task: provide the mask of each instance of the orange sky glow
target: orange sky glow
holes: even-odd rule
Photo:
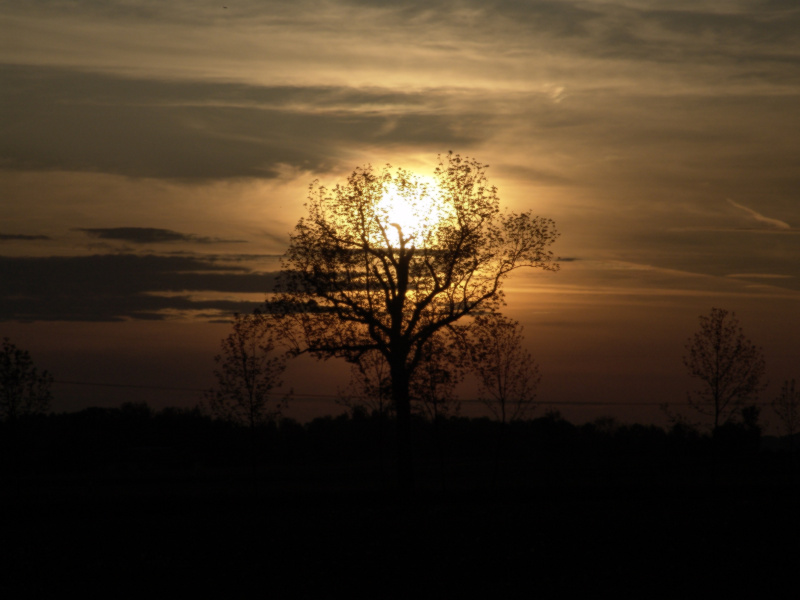
[[[770,402],[786,379],[799,378],[800,292],[800,10],[794,0],[695,1],[665,0],[399,1],[346,0],[285,2],[246,0],[222,7],[219,2],[128,0],[72,2],[0,2],[0,331],[56,376],[54,411],[135,401],[191,407],[212,382],[213,359],[232,312],[252,309],[268,292],[312,181],[334,186],[358,166],[392,164],[427,176],[449,150],[483,161],[505,207],[554,219],[561,235],[554,247],[561,271],[517,273],[506,282],[507,313],[520,321],[543,374],[538,414],[553,407],[577,422],[609,414],[623,421],[664,424],[658,403],[681,404],[692,385],[681,362],[684,344],[713,305],[736,312],[747,335],[764,349],[770,383],[760,400]],[[302,419],[341,411],[329,391],[347,382],[347,368],[333,361],[313,370],[305,359],[292,366],[287,377],[297,396],[287,415]],[[479,406],[465,403],[464,414],[482,414]]]

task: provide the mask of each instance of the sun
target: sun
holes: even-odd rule
[[[376,216],[386,230],[391,246],[400,245],[400,232],[406,243],[419,247],[432,240],[437,228],[451,213],[437,183],[432,179],[416,176],[412,178],[400,178],[385,182],[381,195],[376,207]]]

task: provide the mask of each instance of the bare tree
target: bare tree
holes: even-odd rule
[[[222,353],[214,358],[218,368],[214,371],[218,385],[205,393],[210,410],[216,417],[246,426],[253,430],[259,425],[274,420],[279,417],[286,404],[286,397],[276,398],[275,390],[282,385],[281,377],[286,367],[286,356],[276,350],[275,332],[263,313],[257,311],[252,314],[234,314],[233,331],[221,343]]]
[[[503,303],[501,287],[506,276],[518,268],[531,267],[556,270],[549,247],[557,237],[553,222],[527,213],[502,213],[496,188],[488,186],[484,164],[451,153],[439,163],[431,184],[405,170],[386,168],[378,174],[369,166],[354,171],[346,182],[330,190],[312,183],[307,204],[308,215],[296,224],[285,258],[277,296],[267,309],[281,318],[285,340],[292,342],[296,353],[307,352],[321,358],[340,357],[355,363],[365,352],[378,351],[388,365],[398,430],[398,474],[402,488],[412,488],[411,400],[410,387],[413,375],[424,358],[424,347],[438,331],[479,310],[494,310]]]
[[[523,331],[518,321],[509,319],[498,313],[478,315],[469,330],[469,344],[472,368],[478,379],[479,385],[479,397],[497,419],[504,424],[508,421],[522,419],[534,409],[541,376],[539,367],[531,354],[523,345]]]
[[[772,401],[772,408],[782,422],[785,432],[789,439],[790,449],[792,448],[794,434],[800,430],[800,390],[796,390],[796,381],[794,379],[784,381],[780,395]]]
[[[714,432],[740,411],[745,401],[754,400],[763,388],[762,380],[765,372],[765,361],[761,349],[755,346],[743,333],[735,314],[723,309],[712,308],[708,316],[700,316],[700,330],[687,340],[686,347],[687,353],[682,359],[692,377],[700,380],[700,387],[687,395],[689,404],[700,413],[713,417]]]
[[[446,328],[435,334],[421,350],[422,358],[410,381],[410,394],[413,406],[417,412],[431,423],[439,466],[441,488],[445,489],[445,448],[446,420],[459,414],[461,405],[456,393],[456,387],[463,378],[465,362],[462,349],[455,337],[451,335],[451,328]]]
[[[22,416],[45,413],[52,399],[51,386],[53,378],[47,371],[38,372],[28,351],[17,348],[8,338],[4,338],[0,355],[0,420],[12,423]]]
[[[440,331],[437,335],[433,336],[421,351],[423,357],[410,382],[410,396],[419,413],[432,422],[437,428],[439,419],[457,415],[460,411],[460,403],[456,394],[456,387],[462,381],[464,374],[464,362],[461,349],[454,339]]]
[[[384,446],[386,423],[388,418],[392,412],[391,395],[391,383],[387,363],[377,351],[371,351],[362,355],[359,360],[351,365],[350,382],[347,392],[340,392],[337,402],[347,407],[354,416],[358,410],[377,415],[378,425],[376,443],[378,451],[379,468],[381,484],[385,484],[385,450]]]
[[[352,411],[363,410],[368,413],[376,413],[382,418],[391,412],[391,384],[388,366],[386,362],[378,352],[372,351],[362,355],[359,360],[351,365],[350,380],[347,391],[340,391],[337,402]]]

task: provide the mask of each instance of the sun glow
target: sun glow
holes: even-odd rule
[[[440,194],[440,190],[435,181],[420,178],[412,182],[403,181],[386,183],[381,197],[376,207],[376,215],[378,220],[385,229],[391,245],[399,245],[401,230],[403,239],[410,245],[420,246],[432,239],[439,224],[448,218],[451,212],[449,207]]]

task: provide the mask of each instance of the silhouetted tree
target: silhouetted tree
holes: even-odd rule
[[[761,350],[745,337],[734,314],[724,309],[712,308],[709,315],[700,317],[700,330],[687,340],[686,349],[689,353],[682,358],[691,376],[701,381],[701,388],[687,394],[689,404],[700,413],[713,417],[714,432],[740,411],[744,401],[755,399],[759,391],[763,389],[762,379],[765,372],[765,361]]]
[[[8,338],[4,338],[0,355],[0,420],[11,423],[20,417],[43,413],[47,410],[52,399],[51,388],[53,378],[47,371],[39,372],[35,366],[29,352],[16,347]]]
[[[457,415],[460,411],[460,403],[455,393],[456,387],[464,375],[464,362],[461,349],[455,340],[445,335],[445,332],[440,332],[428,341],[421,351],[421,360],[411,379],[410,386],[410,395],[420,414],[434,423],[435,428],[439,419]]]
[[[377,351],[365,352],[351,367],[349,385],[346,391],[340,391],[337,402],[348,408],[351,412],[361,410],[367,413],[376,413],[381,417],[391,412],[391,382],[387,363]]]
[[[410,386],[411,399],[419,414],[431,422],[439,464],[441,487],[445,489],[445,442],[443,438],[447,419],[457,416],[460,411],[460,404],[455,391],[458,384],[463,378],[464,363],[462,350],[445,329],[432,337],[421,350],[422,358],[411,379]]]
[[[503,302],[501,287],[506,275],[523,266],[556,270],[549,247],[557,237],[553,222],[527,213],[502,213],[496,188],[488,185],[483,164],[451,153],[435,168],[433,185],[402,169],[392,172],[388,166],[378,174],[369,166],[355,170],[346,181],[330,190],[312,183],[306,206],[309,214],[297,223],[285,256],[277,296],[268,309],[283,318],[284,338],[294,344],[295,353],[308,352],[320,358],[341,357],[355,363],[365,352],[378,351],[389,367],[398,431],[398,462],[401,487],[412,487],[411,416],[410,382],[424,357],[425,344],[438,332],[472,312],[496,310]]]
[[[219,368],[214,371],[217,381],[217,387],[206,392],[206,399],[212,413],[218,418],[249,427],[252,431],[259,425],[273,421],[279,417],[286,401],[285,397],[276,399],[275,390],[283,384],[281,378],[286,366],[286,356],[276,350],[275,331],[262,313],[257,311],[252,314],[234,314],[233,330],[221,343],[222,353],[214,358]]]
[[[337,402],[345,406],[350,410],[351,416],[355,417],[360,411],[378,417],[377,439],[378,457],[381,482],[385,483],[385,461],[384,442],[387,417],[392,413],[391,396],[391,384],[388,365],[382,356],[376,351],[371,351],[363,354],[351,367],[349,387],[347,392],[340,392]]]
[[[772,402],[772,407],[774,411],[778,416],[783,426],[783,429],[789,440],[790,450],[792,450],[794,434],[800,429],[800,392],[796,388],[796,383],[793,378],[791,381],[787,380],[783,382],[780,395],[775,398]]]
[[[477,316],[469,330],[469,343],[472,370],[478,378],[479,388],[479,397],[497,419],[504,424],[509,420],[522,419],[533,409],[541,377],[538,365],[528,350],[523,347],[523,338],[522,327],[517,321],[509,319],[497,313]]]

